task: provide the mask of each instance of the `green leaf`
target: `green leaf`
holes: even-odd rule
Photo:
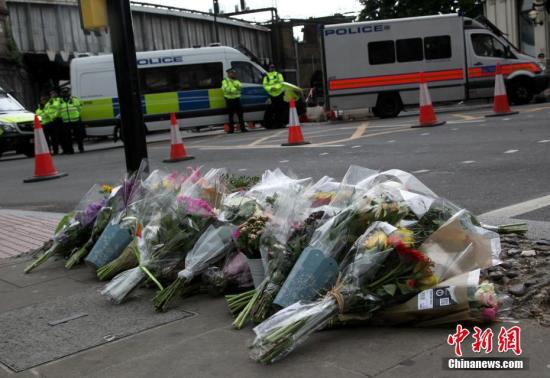
[[[392,296],[394,296],[397,289],[397,286],[394,284],[385,284],[387,285],[383,285],[383,288],[386,293]]]
[[[55,231],[55,235],[56,234],[64,227],[68,224],[69,224],[70,220],[74,217],[75,213],[73,210],[72,212],[68,213],[65,215],[63,217],[60,221],[56,227]]]

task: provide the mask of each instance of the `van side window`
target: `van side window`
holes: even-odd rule
[[[451,47],[451,38],[447,35],[442,36],[433,36],[424,38],[424,52],[426,60],[444,59],[451,58],[452,54]]]
[[[515,58],[515,56],[509,56],[512,54],[507,54],[505,46],[493,36],[488,34],[483,34],[472,34],[471,38],[474,51],[477,56],[485,57],[510,58]]]
[[[406,39],[396,40],[396,53],[398,62],[404,62],[419,61],[423,60],[423,47],[421,38],[412,38]]]
[[[231,64],[232,68],[234,68],[237,74],[237,79],[243,83],[262,84],[263,75],[261,71],[257,69],[254,65],[249,62],[243,61],[232,61]]]
[[[369,42],[368,46],[369,64],[373,65],[395,63],[395,48],[394,41],[378,41],[376,42]]]
[[[223,75],[223,66],[221,62],[209,63],[171,66],[144,68],[139,69],[138,73],[140,81],[140,88],[144,94],[148,94],[189,90],[220,88]]]

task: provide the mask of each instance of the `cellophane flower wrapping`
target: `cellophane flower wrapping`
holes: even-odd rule
[[[253,288],[252,278],[246,256],[240,252],[236,251],[227,255],[223,264],[211,266],[206,269],[201,276],[202,283],[209,294],[216,296],[226,293],[230,293],[241,292]]]
[[[366,322],[373,325],[397,325],[408,324],[419,327],[428,327],[454,324],[462,322],[484,324],[508,318],[511,306],[511,298],[505,294],[496,292],[494,284],[482,278],[480,274],[480,268],[469,272],[465,272],[438,283],[432,288],[424,290],[404,303],[384,308]],[[365,322],[363,318],[343,315],[339,315],[335,321],[336,325],[349,325],[364,324]]]
[[[144,226],[141,232],[141,237],[137,236],[138,266],[117,276],[103,289],[102,294],[116,303],[121,303],[131,292],[147,279],[151,279],[162,291],[163,287],[160,281],[173,281],[186,256],[206,229],[217,220],[217,211],[215,206],[223,200],[224,188],[221,179],[224,175],[224,171],[219,169],[212,169],[202,176],[195,172],[181,184],[180,191],[172,205],[153,215],[150,222]]]
[[[76,249],[84,245],[90,237],[95,220],[98,214],[105,204],[110,193],[106,193],[104,189],[101,185],[96,184],[87,192],[79,202],[74,211],[66,215],[64,219],[59,225],[53,238],[52,246],[41,255],[30,265],[25,270],[26,274],[49,259],[52,255],[59,255],[63,257],[67,257]]]
[[[303,250],[308,244],[316,228],[321,224],[326,208],[333,200],[339,188],[339,184],[329,177],[325,176],[315,183],[305,188],[303,192],[298,194],[288,193],[285,198],[280,198],[281,202],[262,235],[260,248],[262,256],[267,263],[266,278],[256,289],[257,293],[251,300],[251,318],[256,322],[262,321],[270,314],[273,301],[291,269]]]
[[[312,303],[297,302],[280,311],[254,329],[256,337],[252,345],[251,358],[264,363],[272,363],[289,353],[312,333],[319,329],[324,328],[333,317],[339,313],[355,313],[370,314],[382,307],[393,303],[405,301],[424,287],[438,281],[433,279],[432,262],[421,252],[412,248],[412,234],[409,230],[397,228],[385,222],[375,222],[364,234],[359,237],[341,262],[338,282],[326,296]]]
[[[377,183],[370,189],[354,199],[353,203],[328,219],[325,223],[316,229],[308,246],[303,250],[273,302],[277,306],[284,307],[301,300],[309,301],[315,299],[319,292],[334,285],[338,272],[338,265],[345,254],[357,238],[372,224],[377,221],[384,221],[397,226],[404,219],[411,216],[411,210],[407,205],[400,190],[384,183]]]

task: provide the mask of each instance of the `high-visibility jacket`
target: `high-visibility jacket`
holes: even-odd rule
[[[223,94],[225,98],[230,99],[240,98],[241,94],[241,83],[240,81],[235,79],[231,79],[227,77],[222,80],[222,88]]]
[[[59,117],[60,104],[60,100],[57,96],[56,98],[50,98],[46,104],[44,108],[44,110],[48,115],[51,121],[53,121]]]
[[[284,80],[283,75],[275,71],[272,71],[267,73],[267,74],[263,79],[263,84],[264,88],[269,95],[275,97],[279,96],[284,90],[283,84]]]
[[[35,112],[35,114],[39,116],[40,118],[41,125],[46,125],[52,121],[52,120],[49,114],[46,109],[46,106],[42,107],[38,107]]]
[[[76,122],[80,120],[81,104],[80,100],[78,98],[71,96],[66,102],[62,97],[60,100],[59,111],[59,115],[64,123],[72,122]]]

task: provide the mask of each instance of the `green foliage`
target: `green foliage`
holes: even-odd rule
[[[459,10],[469,17],[474,17],[483,14],[483,6],[481,0],[390,0],[360,0],[364,7],[359,16],[359,20],[378,20],[394,18],[413,17],[440,14],[457,13]]]

